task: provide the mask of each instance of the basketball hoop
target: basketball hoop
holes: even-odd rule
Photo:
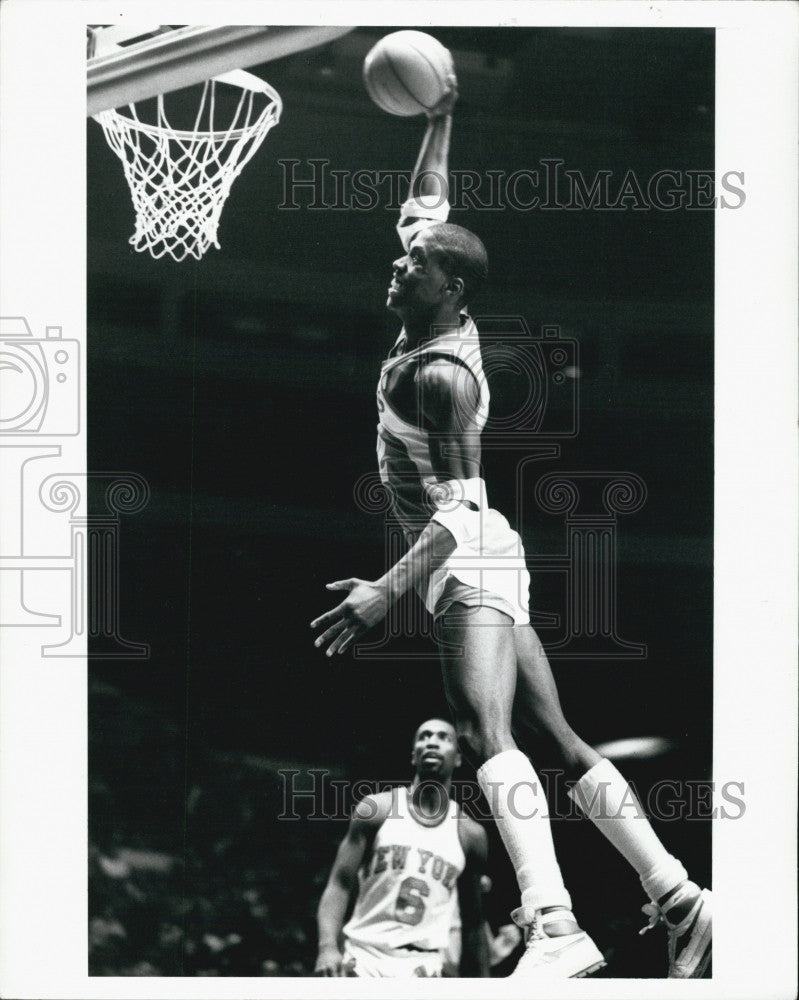
[[[195,124],[191,130],[175,130],[166,119],[163,94],[157,97],[156,124],[150,124],[140,119],[134,103],[128,104],[129,116],[116,110],[105,110],[93,116],[103,129],[107,142],[122,162],[136,212],[135,232],[129,242],[138,251],[148,250],[156,260],[168,253],[178,262],[190,255],[199,260],[211,245],[219,249],[217,231],[224,204],[239,173],[261,145],[269,130],[280,120],[282,99],[270,85],[244,70],[234,70],[204,82]],[[213,119],[218,112],[216,87],[220,84],[242,90],[230,126],[223,130],[216,129]]]

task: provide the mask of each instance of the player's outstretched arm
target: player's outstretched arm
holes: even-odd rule
[[[340,976],[344,974],[342,969],[341,934],[350,901],[357,887],[357,873],[371,846],[377,829],[386,814],[379,797],[368,796],[355,807],[347,834],[340,845],[324,891],[320,899],[317,914],[318,938],[318,953],[314,974],[321,976]]]
[[[420,377],[419,387],[423,416],[431,435],[431,455],[439,484],[430,499],[441,504],[412,547],[377,581],[348,578],[327,585],[328,590],[347,591],[347,597],[338,605],[312,622],[310,627],[321,630],[314,644],[318,647],[327,646],[327,656],[343,652],[383,618],[391,607],[408,589],[425,587],[432,572],[450,557],[460,543],[479,534],[481,521],[480,506],[486,504],[480,471],[480,442],[474,419],[479,393],[473,378],[462,366],[444,360],[426,366]]]
[[[461,977],[490,977],[490,964],[488,943],[484,929],[482,877],[486,866],[488,845],[486,833],[477,823],[467,817],[461,817],[459,821],[459,832],[466,857],[466,865],[458,882],[459,904],[461,915],[461,928],[462,942],[460,970]]]

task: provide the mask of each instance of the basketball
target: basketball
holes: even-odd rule
[[[455,72],[452,55],[438,40],[423,32],[412,30],[404,30],[389,34],[376,43],[365,58],[363,72],[365,86],[372,100],[384,111],[399,116],[411,116],[426,112],[439,102],[447,91],[447,77]]]

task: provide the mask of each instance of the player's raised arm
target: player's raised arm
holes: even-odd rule
[[[402,205],[397,230],[406,251],[413,235],[433,222],[445,222],[449,215],[449,154],[452,124],[452,111],[458,95],[456,77],[449,75],[447,92],[438,104],[427,113],[428,122],[417,159],[412,173],[406,202]]]
[[[350,901],[356,890],[358,871],[370,849],[376,832],[385,815],[381,801],[374,797],[368,796],[355,807],[346,836],[339,846],[325,889],[320,899],[317,914],[318,938],[318,953],[314,974],[322,976],[340,976],[344,974],[342,968],[341,934]]]
[[[456,78],[451,74],[448,78],[448,90],[442,99],[427,113],[428,123],[411,179],[409,194],[413,198],[421,195],[438,194],[441,181],[448,185],[448,163],[452,123],[452,114],[458,95]]]

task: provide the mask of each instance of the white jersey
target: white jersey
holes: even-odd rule
[[[446,358],[457,365],[464,378],[473,378],[479,390],[478,408],[472,426],[481,432],[489,415],[489,391],[482,364],[478,332],[472,319],[464,311],[459,329],[446,332],[413,351],[404,352],[404,329],[400,335],[388,360],[383,364],[377,392],[378,426],[377,454],[381,480],[390,488],[395,516],[404,530],[408,544],[412,545],[434,513],[427,488],[439,480],[433,471],[429,435],[425,430],[405,421],[392,409],[386,393],[386,379],[393,367],[405,363],[421,363],[428,357]],[[510,615],[515,624],[529,624],[528,608],[530,579],[521,539],[499,512],[489,508],[487,498],[482,496],[480,540],[458,546],[444,564],[431,573],[428,584],[419,594],[431,614],[442,613],[452,598],[467,604],[481,603],[466,593],[497,596],[500,602],[485,601]],[[402,206],[397,231],[406,253],[413,235],[422,230],[448,220],[450,206],[447,201],[435,195],[409,197]],[[454,578],[460,585],[454,594],[451,585]]]
[[[347,941],[384,950],[413,948],[424,951],[437,951],[448,947],[457,893],[456,883],[465,866],[465,855],[458,835],[458,805],[450,801],[446,816],[434,825],[427,825],[416,818],[411,810],[407,787],[393,790],[389,814],[376,833],[371,855],[359,872],[359,893],[352,917],[342,930]]]
[[[472,381],[478,389],[479,397],[474,421],[469,422],[478,431],[482,431],[488,416],[489,390],[483,370],[478,334],[474,322],[464,312],[459,330],[446,332],[409,351],[404,351],[405,333],[403,329],[390,355],[382,364],[377,390],[378,425],[377,430],[377,456],[381,480],[390,487],[395,515],[411,540],[418,536],[436,509],[429,497],[429,490],[439,479],[433,468],[430,433],[423,428],[407,422],[392,408],[387,386],[390,374],[395,368],[411,366],[417,368],[428,362],[441,359],[450,361],[459,367],[457,377]]]
[[[409,545],[414,542],[429,521],[436,509],[430,498],[430,487],[440,480],[433,468],[430,432],[407,422],[392,408],[386,381],[397,366],[410,364],[416,366],[432,360],[445,359],[458,366],[459,377],[473,379],[480,392],[473,427],[481,432],[488,416],[489,392],[482,364],[478,332],[471,318],[463,312],[458,330],[444,332],[411,351],[403,352],[404,330],[389,357],[383,364],[377,390],[378,423],[377,434],[377,456],[381,480],[390,488],[394,514],[405,533]],[[428,610],[433,614],[450,576],[478,591],[499,595],[505,599],[517,624],[529,622],[528,607],[529,576],[521,539],[501,513],[489,507],[484,495],[481,510],[479,538],[458,546],[444,564],[431,573],[425,592],[420,594]]]

